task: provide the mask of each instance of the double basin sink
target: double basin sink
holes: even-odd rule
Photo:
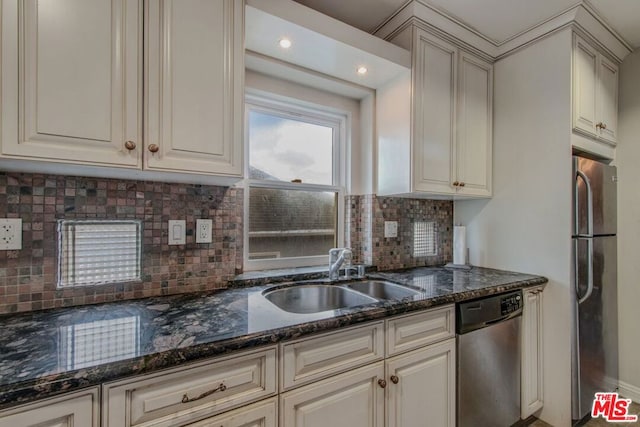
[[[381,280],[358,280],[360,281],[343,282],[336,284],[304,282],[283,288],[269,289],[263,292],[264,297],[270,302],[286,312],[302,314],[307,314],[353,307],[375,303],[381,300],[398,300],[406,298],[411,298],[421,292],[405,286]]]

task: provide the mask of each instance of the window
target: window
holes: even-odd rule
[[[245,238],[245,270],[318,265],[328,263],[328,250],[341,245],[343,230],[343,213],[345,141],[347,115],[314,106],[302,105],[290,102],[277,101],[261,97],[247,96],[247,134],[249,158],[248,185],[245,198],[247,231]]]
[[[58,225],[58,288],[66,287],[85,286],[141,280],[141,247],[142,225],[140,221],[134,220],[113,221],[79,220],[59,220]]]

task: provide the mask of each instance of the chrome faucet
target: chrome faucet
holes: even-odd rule
[[[350,265],[352,256],[352,252],[350,248],[334,248],[329,251],[329,280],[337,280],[339,277],[339,272],[340,268],[345,262],[348,267]]]

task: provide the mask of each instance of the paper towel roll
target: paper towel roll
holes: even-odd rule
[[[466,264],[466,226],[454,226],[453,239],[453,264],[458,265],[462,265]]]

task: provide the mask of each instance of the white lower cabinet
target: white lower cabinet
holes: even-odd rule
[[[384,380],[384,362],[378,362],[373,364],[282,394],[280,405],[280,427],[384,427],[384,404],[385,398],[384,389],[381,385]]]
[[[99,427],[99,398],[98,387],[89,389],[55,398],[47,399],[0,412],[0,427]]]
[[[323,366],[333,360],[342,360],[342,353],[353,355],[344,360],[350,368],[357,359],[355,355],[361,354],[360,361],[367,365],[286,392],[281,395],[280,410],[280,427],[371,427],[416,427],[425,425],[425,414],[428,414],[429,426],[440,427],[455,427],[455,349],[453,305],[422,312],[391,318],[385,322],[386,360],[372,363],[366,359],[376,357],[375,340],[365,337],[373,337],[377,324],[331,333],[331,343],[338,348],[350,349],[349,353],[339,352],[327,346],[326,351],[317,351],[329,334],[304,339],[297,343],[284,343],[282,374],[284,378],[292,377],[302,366],[313,365]],[[287,352],[293,353],[296,348],[299,357],[286,357]],[[314,349],[312,353],[303,348]]]
[[[523,290],[524,301],[522,325],[521,405],[521,418],[525,419],[543,407],[543,363],[542,330],[543,308],[542,301],[543,295],[541,286]]]
[[[455,373],[455,338],[388,359],[386,363],[386,370],[388,382],[387,389],[387,427],[420,427],[425,425],[425,416],[428,416],[428,426],[455,427],[455,386],[456,382]]]

